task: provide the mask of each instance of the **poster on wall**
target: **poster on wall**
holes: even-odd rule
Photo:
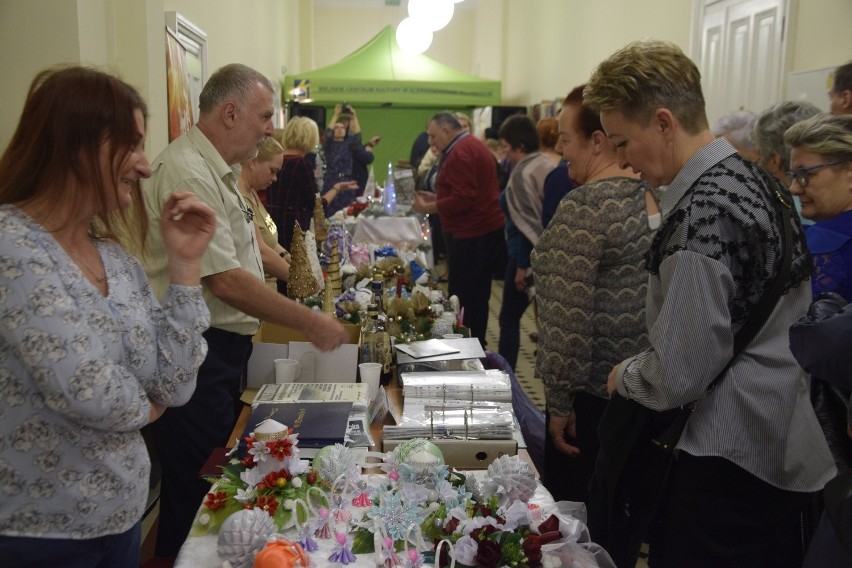
[[[176,12],[166,12],[166,63],[169,143],[188,130],[199,118],[199,97],[207,75],[206,63],[207,47],[207,37],[205,32]]]
[[[177,138],[182,134],[190,129],[194,123],[196,115],[192,103],[192,95],[186,69],[186,50],[172,33],[168,29],[166,34],[167,52],[166,62],[167,76],[167,93],[169,142]]]

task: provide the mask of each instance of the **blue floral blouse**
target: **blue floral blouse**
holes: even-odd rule
[[[147,423],[151,401],[171,406],[185,404],[194,390],[197,371],[208,348],[201,334],[209,326],[209,314],[200,287],[171,286],[162,306],[158,303],[138,262],[114,242],[96,241],[106,272],[109,293],[105,298],[81,272],[50,233],[13,205],[0,205],[0,496],[0,534],[8,536],[85,539],[126,532],[142,517],[147,498],[150,463],[139,429]]]

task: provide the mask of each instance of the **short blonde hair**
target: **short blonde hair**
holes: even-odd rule
[[[283,154],[284,150],[283,146],[273,137],[267,136],[262,141],[258,149],[258,154],[254,161],[259,162],[265,162],[271,160],[275,155]]]
[[[311,118],[298,116],[290,119],[284,128],[282,140],[285,149],[293,149],[308,153],[312,151],[319,142],[319,132],[317,124]]]
[[[462,127],[470,130],[472,129],[472,123],[469,117],[465,114],[461,112],[454,112],[453,114],[454,116]]]
[[[696,134],[708,127],[700,73],[696,65],[673,43],[655,40],[646,40],[632,43],[615,53],[596,68],[584,90],[583,97],[584,103],[598,112],[617,111],[629,119],[644,125],[650,120],[655,110],[666,107],[673,114],[689,134]]]
[[[852,115],[848,114],[841,115],[819,114],[812,117],[796,123],[788,129],[784,135],[784,141],[791,148],[797,148],[834,159],[852,159]]]

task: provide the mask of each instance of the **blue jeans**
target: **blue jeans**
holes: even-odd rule
[[[83,540],[0,536],[0,565],[17,568],[42,568],[46,567],[57,568],[140,568],[141,522],[124,533]]]
[[[519,292],[515,285],[515,276],[517,268],[517,263],[509,257],[505,274],[501,309],[499,316],[500,335],[498,351],[506,360],[514,371],[517,363],[520,344],[520,321],[529,303],[529,299],[526,292]]]

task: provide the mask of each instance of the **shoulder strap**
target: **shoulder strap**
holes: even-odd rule
[[[783,292],[788,281],[792,260],[792,234],[791,215],[792,205],[776,187],[772,187],[778,202],[773,203],[776,209],[780,209],[782,221],[784,227],[782,247],[782,265],[772,285],[757,304],[747,320],[735,335],[733,355],[726,366],[708,386],[707,391],[712,390],[722,379],[733,362],[754,338],[769,318]]]

